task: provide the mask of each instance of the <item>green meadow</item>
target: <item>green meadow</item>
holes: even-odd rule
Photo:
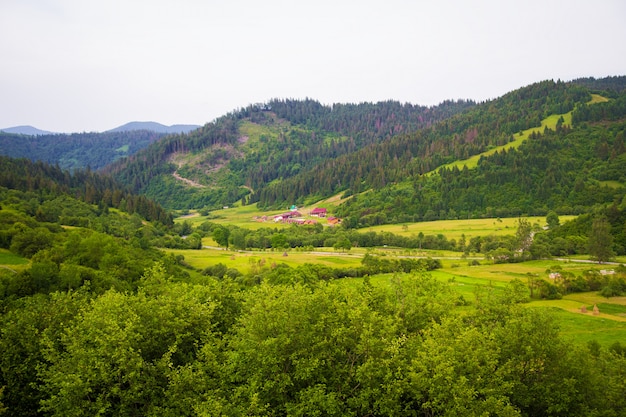
[[[455,167],[462,169],[465,165],[469,169],[475,168],[481,157],[485,157],[501,151],[513,148],[516,149],[531,136],[533,132],[541,133],[547,128],[554,130],[559,119],[563,117],[564,121],[563,125],[571,125],[572,115],[572,111],[564,114],[558,114],[552,115],[542,120],[540,126],[528,129],[515,134],[512,141],[504,145],[495,147],[487,151],[464,160],[459,160],[442,166],[427,174],[431,174],[437,171],[441,168],[451,168]],[[593,104],[608,101],[606,98],[596,94],[592,94],[592,98],[587,104]]]
[[[28,268],[30,264],[29,260],[14,254],[10,252],[6,249],[0,249],[0,269],[9,271],[15,273],[19,272]]]
[[[481,257],[473,255],[466,257],[457,252],[434,250],[412,250],[400,248],[354,248],[346,252],[337,251],[331,248],[317,248],[312,251],[293,249],[282,251],[239,251],[217,248],[211,238],[204,238],[203,243],[206,247],[200,250],[167,250],[168,254],[183,255],[186,263],[199,270],[220,263],[246,274],[258,267],[272,268],[282,263],[294,268],[309,263],[321,264],[333,268],[356,268],[360,266],[362,257],[367,253],[389,258],[410,256],[439,258],[443,267],[430,273],[433,277],[449,284],[471,305],[479,292],[486,290],[500,291],[514,278],[528,283],[529,278],[549,279],[547,270],[559,265],[562,270],[578,275],[589,269],[606,269],[610,266],[566,260],[543,260],[515,263],[495,264]],[[530,307],[547,309],[553,312],[565,336],[584,343],[594,340],[607,346],[618,341],[626,341],[626,297],[615,297],[607,299],[594,292],[569,294],[558,300],[534,300],[526,305]],[[365,229],[361,231],[389,232],[407,235],[422,233],[426,234],[443,234],[448,238],[458,238],[463,234],[467,237],[494,234],[515,234],[517,218],[505,219],[483,219],[440,221],[402,225],[390,225]],[[252,207],[237,207],[219,211],[220,222],[243,225],[252,223],[257,227],[264,224],[250,220],[259,213]],[[393,275],[382,274],[370,277],[372,285],[388,285]],[[363,278],[348,278],[335,281],[339,285],[361,285]],[[533,224],[543,225],[545,217],[527,218]],[[206,221],[207,218],[195,214],[190,220],[195,223]],[[593,305],[600,307],[600,315],[593,315]],[[588,313],[580,312],[584,305]],[[618,259],[623,263],[626,259]]]
[[[416,236],[420,233],[427,235],[435,235],[442,234],[449,240],[454,239],[459,240],[464,234],[467,239],[478,236],[495,235],[514,235],[516,231],[519,218],[485,218],[479,219],[441,220],[436,221],[375,226],[359,229],[362,232],[388,232],[407,237]],[[529,221],[531,225],[535,225],[542,228],[546,223],[545,217],[520,217]],[[574,218],[576,216],[560,216],[560,221],[563,222]]]

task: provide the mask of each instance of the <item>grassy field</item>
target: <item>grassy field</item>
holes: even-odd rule
[[[330,248],[317,248],[312,252],[295,250],[283,251],[238,251],[206,248],[201,250],[167,250],[168,253],[184,256],[186,262],[195,268],[202,269],[220,262],[230,268],[235,268],[245,274],[258,267],[270,267],[280,264],[285,264],[294,268],[307,263],[316,263],[335,268],[356,268],[360,266],[362,258],[367,252],[390,258],[402,256],[419,256],[441,258],[443,267],[431,273],[433,277],[450,285],[470,303],[474,302],[477,291],[487,288],[497,291],[502,290],[512,279],[519,279],[526,283],[530,276],[537,278],[548,278],[547,270],[558,265],[564,270],[579,275],[590,269],[608,269],[608,265],[603,265],[553,260],[546,260],[509,264],[496,264],[480,259],[480,265],[470,265],[469,260],[461,257],[459,253],[443,251],[408,251],[404,249],[388,248],[367,249],[355,248],[348,252],[338,252]],[[595,340],[606,347],[617,341],[626,342],[626,297],[613,297],[609,299],[602,297],[595,292],[568,294],[559,300],[534,300],[526,305],[533,308],[543,308],[553,312],[565,337],[584,343]],[[382,274],[370,277],[372,284],[378,286],[389,285],[392,274]],[[354,278],[338,280],[337,285],[361,285],[362,279]],[[596,316],[592,313],[594,304],[600,308],[600,314]],[[581,306],[586,306],[587,314],[581,313]]]
[[[30,262],[26,259],[12,253],[5,249],[0,249],[0,265],[24,265]]]
[[[388,232],[407,237],[416,236],[421,232],[426,235],[444,234],[447,239],[459,239],[463,235],[468,239],[475,236],[498,235],[514,235],[517,229],[518,218],[485,218],[483,219],[439,220],[438,221],[383,225],[364,228],[357,230],[362,233],[371,232]],[[264,227],[272,227],[283,228],[287,225],[272,222],[272,216],[282,213],[288,210],[270,211],[260,211],[254,205],[248,206],[237,206],[211,212],[210,216],[202,216],[196,212],[176,218],[177,222],[190,221],[194,226],[207,221],[222,223],[255,230]],[[337,196],[307,207],[299,207],[298,210],[308,218],[307,213],[315,207],[326,207],[331,209],[332,205],[339,197]],[[545,217],[521,217],[527,220],[533,225],[543,227],[546,223]],[[560,216],[561,223],[575,218],[575,216]],[[312,218],[323,224],[327,224],[326,219]],[[268,220],[261,221],[264,215]]]
[[[216,249],[205,249],[201,250],[166,250],[176,255],[183,255],[187,263],[196,268],[203,269],[209,266],[221,263],[230,268],[235,268],[244,273],[248,273],[256,265],[277,265],[282,263],[295,267],[309,263],[316,263],[336,268],[353,267],[360,266],[363,253],[344,253],[331,250],[321,250],[313,252],[287,251],[235,251]]]
[[[29,260],[21,257],[12,253],[5,249],[0,249],[0,268],[13,272],[18,272],[23,270],[27,268],[30,264]]]
[[[518,218],[484,218],[486,219],[442,220],[427,222],[410,223],[376,226],[360,229],[359,232],[366,232],[370,231],[379,232],[389,232],[406,237],[416,236],[421,232],[426,235],[432,235],[443,234],[448,240],[453,239],[459,240],[464,234],[467,239],[477,236],[496,235],[514,235],[517,229]],[[527,220],[533,225],[537,225],[542,228],[546,223],[545,217],[521,217]],[[563,222],[575,218],[575,216],[560,216],[560,221]]]

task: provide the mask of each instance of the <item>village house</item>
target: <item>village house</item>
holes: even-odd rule
[[[317,208],[317,207],[312,210],[311,210],[310,214],[311,216],[322,217],[326,217],[327,213],[327,209],[325,208]]]
[[[341,223],[341,219],[336,217],[330,216],[332,217],[328,217],[327,221],[329,225],[336,225],[340,223]]]
[[[302,217],[301,213],[297,211],[291,211],[285,213],[274,216],[273,220],[276,222],[285,221],[289,219],[293,219],[298,217]]]

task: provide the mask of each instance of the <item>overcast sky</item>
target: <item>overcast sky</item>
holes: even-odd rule
[[[526,0],[522,1],[492,0],[455,1],[451,0],[313,0],[222,0],[0,0],[0,128],[26,124],[56,132],[104,131],[131,121],[154,121],[166,124],[203,124],[240,107],[277,98],[313,98],[325,104],[390,100],[433,106],[447,99],[470,98],[479,101],[495,98],[520,87],[546,79],[568,80],[588,76],[626,75],[626,0]]]

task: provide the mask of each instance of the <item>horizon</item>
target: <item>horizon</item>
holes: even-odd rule
[[[168,124],[155,120],[131,120],[112,127],[101,130],[63,131],[52,131],[32,124],[28,124],[0,127],[0,132],[9,129],[27,128],[45,132],[40,135],[51,134],[95,133],[103,133],[115,130],[131,124],[138,123],[148,124],[153,123],[161,126],[165,128],[171,128],[177,126],[195,126],[199,128],[208,123],[212,123],[217,119],[231,112],[237,111],[242,108],[256,103],[247,103],[247,104],[236,107],[202,123],[187,123],[177,122]],[[608,74],[600,77],[592,76],[581,76],[566,80],[560,79],[551,79],[537,80],[528,84],[516,87],[503,93],[497,97],[493,97],[482,100],[478,100],[470,97],[464,98],[450,98],[444,99],[433,105],[427,105],[419,103],[412,103],[391,98],[386,100],[366,101],[353,102],[345,101],[339,101],[332,103],[324,103],[314,97],[290,98],[289,99],[300,100],[310,99],[316,101],[325,106],[332,106],[336,104],[350,104],[373,103],[389,101],[395,101],[416,106],[434,107],[438,106],[447,101],[455,101],[464,100],[473,101],[479,104],[497,99],[510,92],[539,82],[552,80],[555,81],[569,82],[583,78],[587,78],[602,79],[612,77],[619,77],[626,76],[626,73],[622,74]],[[275,100],[287,99],[289,98],[272,98],[261,102],[257,102],[263,104]]]

